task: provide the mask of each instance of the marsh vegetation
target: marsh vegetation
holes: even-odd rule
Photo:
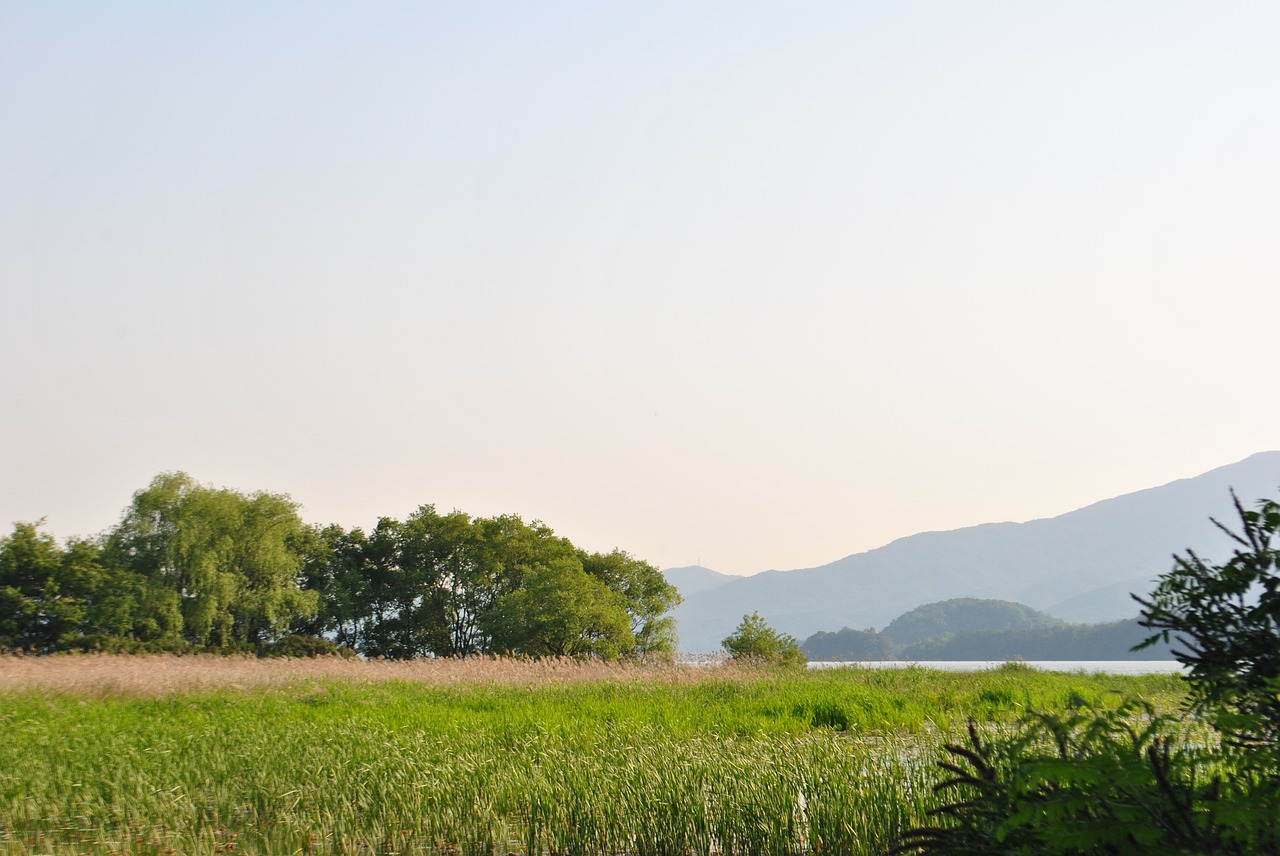
[[[151,656],[9,657],[0,662],[0,722],[8,738],[0,744],[0,847],[6,853],[568,853],[572,854],[883,853],[897,832],[920,822],[938,799],[930,790],[941,745],[973,718],[993,730],[1015,720],[1025,708],[1113,707],[1136,694],[1172,710],[1184,701],[1182,682],[1175,676],[1122,677],[1044,673],[1016,666],[981,674],[847,669],[817,672],[483,659],[398,662]]]

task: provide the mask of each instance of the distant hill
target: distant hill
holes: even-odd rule
[[[925,532],[814,569],[773,571],[727,581],[710,588],[685,590],[685,603],[676,610],[681,651],[713,652],[747,613],[758,611],[774,628],[803,639],[820,630],[844,627],[883,627],[895,617],[919,605],[954,598],[1004,599],[1019,602],[1067,621],[1092,623],[1131,618],[1139,611],[1129,592],[1148,593],[1155,578],[1171,568],[1171,555],[1191,547],[1211,559],[1229,554],[1228,541],[1207,518],[1232,519],[1230,487],[1248,504],[1261,497],[1274,497],[1280,489],[1280,452],[1269,451],[1188,479],[1102,501],[1060,516],[1021,523],[992,523],[946,532]]]
[[[881,632],[896,646],[906,646],[926,639],[974,631],[1034,630],[1064,627],[1066,622],[1022,604],[1003,600],[968,598],[956,598],[920,606],[896,618]]]
[[[1171,659],[1171,645],[1161,644],[1137,653],[1131,650],[1151,634],[1132,619],[1096,624],[1069,624],[1019,603],[999,600],[960,598],[920,606],[894,619],[884,631],[843,629],[834,633],[819,631],[802,642],[802,649],[811,660],[839,661],[912,660],[1086,660]]]

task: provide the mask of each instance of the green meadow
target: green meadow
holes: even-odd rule
[[[1166,710],[1183,701],[1183,681],[1171,674],[1135,677],[1047,673],[1015,665],[988,672],[846,669],[771,672],[721,667],[551,671],[536,664],[485,661],[470,678],[465,664],[428,677],[364,677],[356,664],[340,677],[312,671],[300,661],[281,661],[271,681],[230,677],[214,687],[163,683],[164,670],[197,658],[154,658],[145,669],[164,689],[94,680],[40,683],[35,658],[26,658],[24,679],[0,682],[0,853],[503,854],[877,854],[935,804],[936,759],[971,718],[994,730],[1032,709],[1113,708],[1126,698],[1143,698]],[[130,659],[86,658],[100,674]]]

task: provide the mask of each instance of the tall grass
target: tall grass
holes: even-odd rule
[[[398,671],[382,664],[240,662],[195,658],[55,658],[0,666],[0,853],[374,853],[755,854],[880,852],[897,830],[919,823],[933,799],[928,787],[939,742],[972,715],[990,724],[1010,720],[1025,705],[1051,710],[1085,702],[1109,707],[1126,694],[1177,704],[1181,685],[1172,677],[1117,678],[1002,669],[988,673],[852,670],[781,674],[734,670],[617,668],[483,661]],[[187,692],[173,675],[190,670]]]

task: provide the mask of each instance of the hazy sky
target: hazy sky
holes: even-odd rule
[[[1280,445],[1280,3],[1008,2],[90,3],[0,2],[0,525],[43,517],[56,536],[101,532],[156,473],[180,468],[211,484],[290,493],[309,522],[365,526],[419,506],[539,518],[587,549],[621,548],[663,567],[699,563],[730,574],[819,565],[917,531],[1058,514],[1103,498],[1189,476]]]

